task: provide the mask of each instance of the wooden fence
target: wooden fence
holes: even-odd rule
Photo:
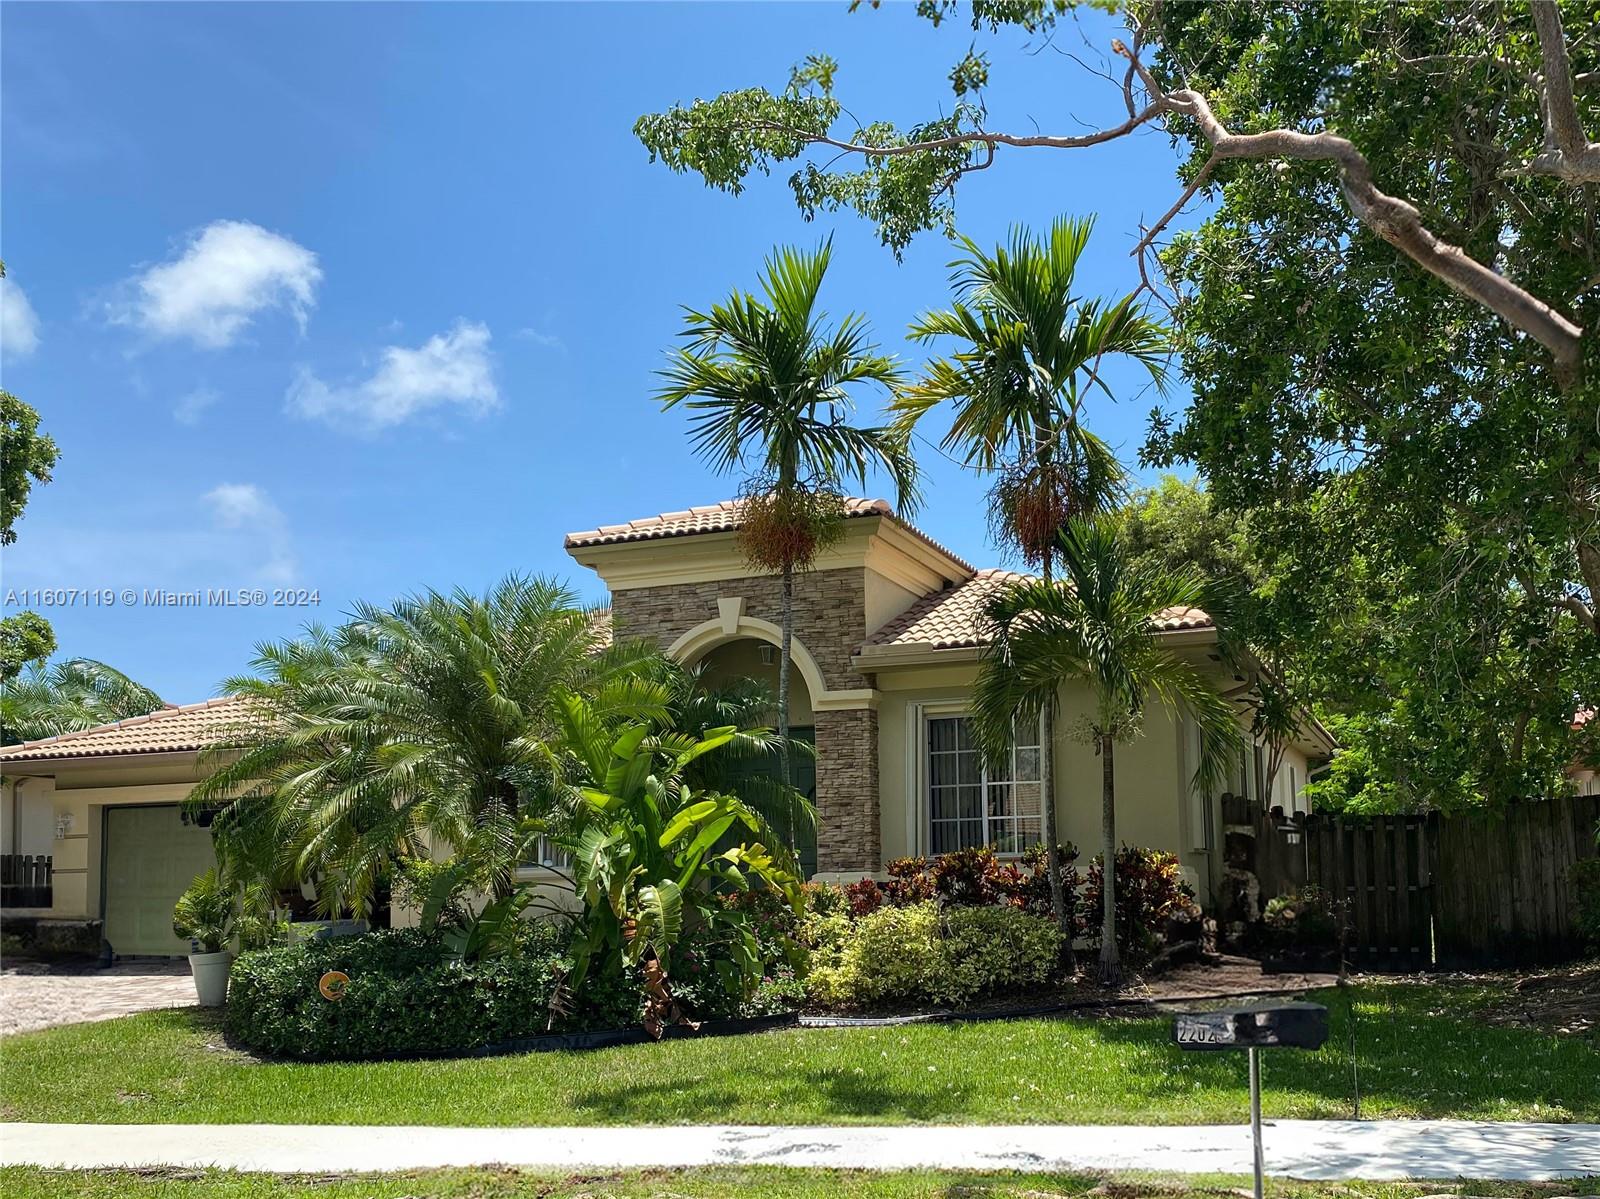
[[[9,854],[0,856],[0,908],[31,908],[52,906],[52,858],[48,855],[26,855]]]
[[[1436,964],[1446,968],[1469,968],[1489,963],[1523,965],[1574,956],[1583,949],[1574,924],[1578,899],[1571,876],[1574,863],[1597,855],[1595,829],[1600,817],[1600,796],[1583,796],[1569,800],[1520,803],[1497,815],[1457,814],[1439,821],[1437,844]]]
[[[1251,808],[1255,869],[1264,899],[1311,883],[1322,888],[1342,906],[1348,929],[1347,957],[1354,966],[1370,970],[1466,969],[1498,965],[1525,965],[1573,957],[1583,949],[1574,924],[1578,898],[1571,878],[1573,864],[1596,855],[1595,830],[1600,817],[1600,796],[1518,803],[1496,813],[1401,815],[1359,818],[1324,815],[1279,817]]]

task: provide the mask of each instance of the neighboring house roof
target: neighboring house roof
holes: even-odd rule
[[[567,534],[563,544],[569,549],[598,545],[646,541],[708,533],[730,532],[740,528],[743,501],[735,499],[675,512],[671,512]],[[845,518],[883,517],[893,521],[970,572],[973,568],[919,529],[898,517],[889,502],[880,498],[845,497]]]
[[[867,639],[862,648],[919,646],[935,649],[976,648],[985,642],[982,633],[982,614],[987,601],[1004,586],[1028,580],[1030,576],[1003,569],[991,568],[978,571],[971,579],[955,587],[924,597]],[[1155,621],[1159,632],[1214,628],[1212,618],[1199,608],[1168,608]]]
[[[182,706],[168,706],[150,714],[92,728],[0,748],[0,762],[30,761],[196,751],[207,747],[243,717],[243,697],[230,696]]]

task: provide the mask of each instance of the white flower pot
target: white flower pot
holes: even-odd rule
[[[200,1005],[211,1007],[221,1006],[225,1003],[233,954],[227,951],[210,953],[193,953],[188,956]]]

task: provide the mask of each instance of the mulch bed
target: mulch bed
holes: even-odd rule
[[[1480,1017],[1486,1023],[1500,1026],[1537,1028],[1552,1035],[1600,1038],[1600,960],[1570,966],[1521,973],[1455,974],[1444,976],[1439,980],[1461,985],[1485,983],[1504,985],[1508,990],[1481,1012]]]
[[[1025,999],[1013,994],[981,1002],[957,1012],[938,1008],[852,1013],[815,1012],[802,1015],[801,1022],[810,1027],[830,1027],[1022,1018],[1068,1012],[1141,1015],[1167,1006],[1296,994],[1336,986],[1336,974],[1266,974],[1256,959],[1225,955],[1211,955],[1147,976],[1131,976],[1119,991],[1107,991],[1092,981],[1093,960],[1079,963],[1088,974],[1072,984],[1030,991]]]

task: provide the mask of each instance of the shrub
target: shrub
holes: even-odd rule
[[[1059,962],[1064,937],[1051,921],[1009,907],[957,908],[946,913],[946,933],[940,946],[941,968],[929,989],[933,999],[960,1007],[987,994],[1042,985],[1050,980]]]
[[[1164,851],[1124,846],[1115,856],[1115,892],[1117,931],[1120,952],[1133,964],[1149,960],[1162,945],[1169,922],[1192,919],[1199,913],[1191,887],[1183,881],[1177,857]],[[1103,872],[1099,856],[1091,865],[1083,895],[1082,905],[1087,937],[1097,945],[1101,934],[1100,912]]]
[[[843,913],[813,914],[802,934],[814,952],[806,990],[812,1002],[829,1007],[855,1008],[907,1003],[964,1006],[990,993],[1047,982],[1055,968],[1061,948],[1061,934],[1050,922],[1012,907],[952,908],[942,911],[932,902],[902,906],[885,906],[852,923]]]
[[[1576,863],[1571,869],[1571,881],[1576,894],[1575,928],[1590,949],[1600,953],[1600,858],[1591,858]]]
[[[469,962],[451,955],[440,939],[412,930],[388,930],[352,937],[316,940],[242,954],[233,967],[227,1013],[227,1031],[248,1047],[263,1054],[310,1060],[356,1059],[459,1053],[544,1032],[550,1020],[550,1000],[565,959],[559,948],[564,936],[556,929],[532,924],[521,952]],[[319,992],[319,979],[336,969],[350,978],[342,999],[330,1001]],[[613,1014],[588,1010],[570,1015],[567,1026],[594,1027],[593,1021]],[[636,987],[628,999],[636,1023],[640,1001]]]
[[[893,861],[886,867],[891,878],[882,888],[883,901],[902,906],[935,900],[947,907],[981,907],[1007,904],[1042,916],[1051,914],[1048,856],[1043,846],[1036,846],[1014,861],[1001,861],[991,848],[966,849],[930,858],[910,858]],[[1078,878],[1074,864],[1078,851],[1070,844],[1061,847],[1063,884],[1069,912],[1076,922]]]
[[[881,907],[885,901],[885,894],[874,879],[865,878],[842,888],[852,915],[858,918],[869,914]]]

